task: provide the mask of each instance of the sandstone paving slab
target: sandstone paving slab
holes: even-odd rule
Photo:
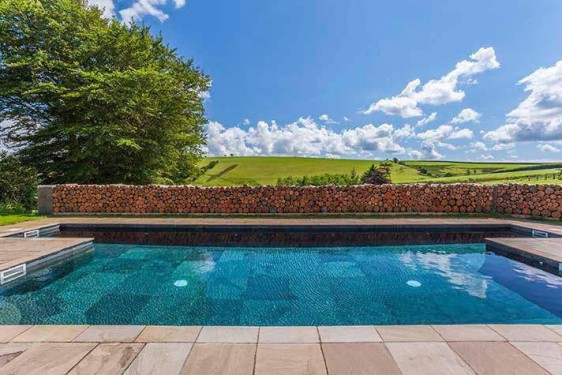
[[[431,326],[423,325],[409,325],[407,326],[376,326],[376,329],[385,342],[430,342],[443,341],[443,339]]]
[[[30,328],[13,339],[12,342],[69,342],[76,338],[81,333],[87,329],[88,325],[37,325]]]
[[[14,359],[28,349],[31,344],[27,343],[9,343],[7,344],[0,344],[0,369],[4,366],[9,362]]]
[[[124,374],[129,375],[139,375],[143,374],[150,375],[167,375],[178,374],[181,372],[185,362],[193,345],[192,343],[148,343],[145,346],[128,368]]]
[[[436,325],[432,326],[443,338],[446,341],[505,341],[505,338],[489,327],[485,325],[476,324],[474,325]]]
[[[194,345],[182,371],[182,375],[193,375],[197,374],[206,375],[252,375],[254,368],[254,362],[256,350],[256,344],[209,344],[203,343]]]
[[[459,375],[474,374],[474,372],[445,342],[394,342],[385,344],[404,375]]]
[[[562,325],[546,325],[547,328],[553,331],[558,334],[562,337]],[[562,340],[560,340],[561,341],[562,343]]]
[[[259,343],[317,343],[320,341],[317,327],[301,326],[292,327],[288,326],[286,327],[261,327],[259,334]]]
[[[511,344],[549,372],[556,375],[562,375],[562,343],[546,342],[512,342]]]
[[[320,334],[321,342],[326,343],[353,342],[381,342],[382,339],[376,330],[374,326],[320,326],[318,329]]]
[[[326,375],[327,373],[321,348],[319,344],[259,344],[257,349],[255,369],[255,375]]]
[[[32,327],[31,325],[1,325],[0,328],[0,342],[5,343],[10,341],[14,338],[22,333]]]
[[[124,325],[107,326],[100,325],[98,326],[91,326],[73,340],[76,342],[133,342],[138,337],[145,327],[146,326]]]
[[[147,326],[137,338],[135,342],[195,342],[201,330],[202,326]]]
[[[509,341],[536,341],[555,342],[559,341],[562,342],[562,336],[556,333],[552,330],[542,325],[531,325],[521,324],[519,325],[488,325],[493,329]]]
[[[119,375],[123,373],[135,358],[145,345],[141,343],[105,343],[99,345],[93,350],[70,371],[68,375],[88,375],[92,374]]]
[[[225,326],[205,326],[201,331],[197,340],[197,342],[208,343],[257,343],[259,327]]]
[[[326,343],[328,344],[321,344],[328,372],[331,375],[400,375],[401,373],[395,361],[383,343]]]
[[[1,368],[0,371],[3,375],[54,375],[65,374],[70,370],[88,354],[97,345],[94,343],[42,343],[30,346],[27,350]]]
[[[509,343],[505,342],[454,342],[449,344],[451,348],[479,374],[495,374],[499,375],[506,374],[525,374],[548,375],[548,373],[536,363]]]

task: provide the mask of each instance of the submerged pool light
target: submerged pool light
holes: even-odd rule
[[[407,280],[407,285],[408,285],[412,287],[416,287],[416,288],[421,286],[421,283],[419,281],[413,280],[409,280],[408,282]]]
[[[174,286],[179,287],[184,287],[188,285],[187,280],[185,280],[181,279],[183,280],[178,280],[174,282]]]

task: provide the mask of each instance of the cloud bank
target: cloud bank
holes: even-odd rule
[[[209,122],[206,127],[207,139],[206,152],[210,155],[220,156],[225,155],[249,156],[257,155],[337,156],[355,154],[371,154],[375,152],[386,154],[402,154],[406,152],[405,148],[398,143],[398,138],[404,136],[404,129],[395,129],[392,124],[382,124],[377,126],[370,124],[338,132],[318,124],[311,118],[300,118],[295,122],[281,126],[274,122],[259,121],[255,127],[251,127],[246,130],[239,127],[231,127],[227,128],[218,122]]]

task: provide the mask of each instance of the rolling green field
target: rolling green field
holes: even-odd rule
[[[276,184],[278,178],[310,176],[323,174],[348,173],[354,168],[361,175],[372,163],[377,164],[382,161],[312,158],[282,157],[217,157],[204,159],[200,162],[200,166],[208,165],[212,160],[219,163],[196,180],[195,184],[207,186],[263,185],[270,184]],[[479,163],[434,161],[406,161],[401,163],[392,163],[391,178],[394,183],[406,183],[429,182],[449,183],[462,182],[489,183],[518,182],[527,183],[562,183],[558,172],[562,167],[562,163]]]

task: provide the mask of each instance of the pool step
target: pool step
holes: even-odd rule
[[[558,273],[562,272],[562,238],[486,238],[487,249],[504,254],[516,259],[520,258],[539,268],[544,268],[554,273]]]
[[[93,248],[93,238],[63,238],[41,237],[5,237],[0,239],[0,286],[19,279],[34,270],[46,267],[54,263],[88,251]]]

